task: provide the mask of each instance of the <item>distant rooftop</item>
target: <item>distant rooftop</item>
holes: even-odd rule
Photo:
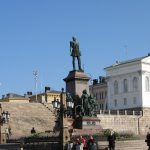
[[[60,91],[53,90],[49,90],[45,92],[47,93],[53,93],[60,94],[62,92]],[[37,93],[37,95],[38,95],[42,95],[46,93],[44,92],[40,92],[42,93]],[[36,95],[35,92],[32,96],[31,94],[30,97],[31,97]]]
[[[14,93],[9,93],[7,94],[6,94],[5,98],[13,98],[24,97],[24,96]]]

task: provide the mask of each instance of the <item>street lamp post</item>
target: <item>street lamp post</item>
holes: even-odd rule
[[[74,105],[73,101],[71,99],[69,100],[68,98],[66,102],[66,98],[66,93],[65,95],[64,90],[62,87],[62,90],[60,98],[60,103],[58,100],[54,99],[54,101],[52,103],[54,108],[59,110],[58,115],[60,116],[58,116],[60,120],[60,136],[61,146],[61,150],[64,150],[67,143],[70,139],[69,130],[68,132],[67,116],[69,115],[68,112],[69,111],[71,110],[69,109],[73,109]]]
[[[10,114],[7,110],[6,113],[4,110],[2,113],[2,108],[0,104],[1,115],[0,116],[0,144],[4,143],[4,141],[2,137],[2,127],[3,125],[8,123],[9,122]]]
[[[1,122],[2,123],[8,123],[10,116],[10,115],[7,110],[6,113],[4,110],[1,114],[2,117]]]
[[[36,98],[36,103],[37,101],[37,83],[38,75],[38,71],[36,70],[34,71],[33,72],[33,73],[35,81],[35,86]]]

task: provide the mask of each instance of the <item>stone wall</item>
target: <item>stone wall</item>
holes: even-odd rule
[[[112,129],[117,132],[126,132],[131,133],[138,134],[139,130],[138,132],[138,116],[135,116],[131,115],[133,116],[123,115],[106,115],[100,114],[102,115],[98,115],[98,118],[101,120],[100,123],[103,129]]]
[[[139,134],[143,134],[144,133],[145,134],[150,131],[150,108],[143,108],[143,113],[142,117],[139,118]]]
[[[146,135],[147,133],[150,129],[150,110],[145,109],[143,110],[143,114],[139,112],[137,116],[135,113],[130,113],[129,116],[127,111],[125,114],[120,115],[118,111],[116,114],[106,113],[108,114],[102,113],[104,114],[100,113],[101,114],[97,115],[100,120],[101,120],[100,123],[103,129],[112,129],[117,132],[133,133],[134,134]]]

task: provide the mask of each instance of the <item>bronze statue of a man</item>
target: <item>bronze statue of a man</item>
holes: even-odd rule
[[[81,53],[79,49],[79,44],[80,43],[76,42],[76,38],[74,37],[72,37],[72,40],[74,41],[70,41],[70,54],[72,57],[73,70],[76,70],[75,63],[75,58],[77,58],[78,62],[78,66],[79,70],[82,70],[81,65],[81,60],[80,59]]]

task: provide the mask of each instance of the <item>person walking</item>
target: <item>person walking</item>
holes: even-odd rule
[[[91,135],[90,138],[87,143],[87,150],[98,150],[97,145],[95,142],[93,137]]]
[[[110,135],[108,135],[107,140],[109,143],[109,150],[115,150],[115,143],[116,137],[113,130],[112,132],[111,130]]]
[[[70,140],[67,145],[67,150],[73,150],[73,142]]]
[[[76,140],[75,147],[74,145],[75,149],[76,150],[83,150],[83,145],[80,141],[78,137]]]
[[[81,138],[79,138],[81,142],[83,145],[83,150],[87,150],[87,143],[86,139],[81,136],[79,137]]]

